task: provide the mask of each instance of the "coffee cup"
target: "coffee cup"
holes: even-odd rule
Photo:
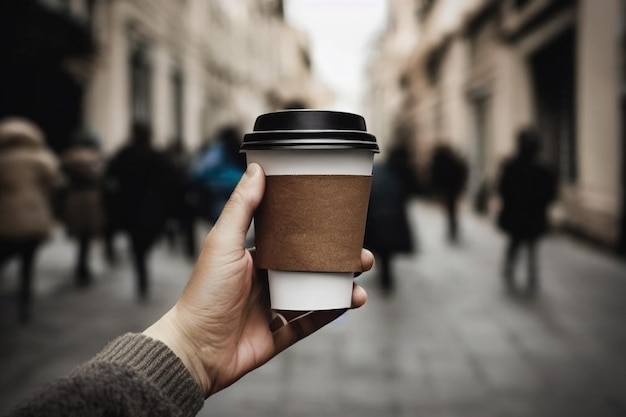
[[[360,255],[363,242],[371,182],[374,154],[379,151],[375,137],[367,132],[363,117],[350,113],[321,110],[287,110],[262,115],[257,118],[252,132],[245,135],[240,151],[245,152],[248,163],[258,163],[264,170],[266,177],[266,191],[254,218],[257,266],[268,271],[271,305],[273,309],[299,311],[343,309],[350,308],[354,273],[361,271]]]

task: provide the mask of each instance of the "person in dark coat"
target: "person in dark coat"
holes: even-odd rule
[[[62,155],[62,166],[66,180],[63,195],[63,219],[69,236],[77,241],[78,252],[75,270],[75,281],[77,286],[87,286],[90,282],[92,274],[89,265],[89,258],[91,242],[103,232],[105,217],[102,190],[104,176],[105,162],[97,139],[87,132],[79,132],[73,139],[73,143]]]
[[[451,243],[456,243],[459,237],[458,216],[458,202],[464,190],[467,181],[468,171],[467,163],[450,145],[444,144],[440,144],[434,149],[430,167],[430,176],[431,186],[435,194],[439,196],[444,207],[446,213],[448,224],[448,238]]]
[[[173,217],[167,225],[166,234],[171,246],[174,246],[178,237],[182,238],[185,254],[191,260],[195,259],[197,248],[196,249],[195,230],[194,195],[190,177],[191,155],[187,150],[182,138],[176,138],[166,147],[165,152],[175,169],[177,177],[176,181],[180,184],[176,191]]]
[[[374,164],[372,185],[365,232],[364,246],[375,254],[380,272],[379,276],[381,289],[386,292],[393,290],[394,284],[391,262],[394,255],[404,253],[412,253],[414,249],[414,241],[407,213],[407,202],[410,196],[410,191],[405,175],[404,166],[398,166],[394,161],[405,160],[400,154],[406,151],[401,147],[394,147],[386,160]]]
[[[525,245],[528,255],[528,275],[527,288],[530,293],[534,292],[538,285],[538,279],[536,246],[538,241],[548,228],[547,209],[556,196],[556,180],[554,174],[537,160],[540,149],[540,135],[534,128],[527,128],[520,132],[517,139],[517,154],[504,162],[499,181],[498,190],[501,201],[501,210],[498,216],[498,225],[509,237],[509,242],[505,253],[504,274],[505,283],[509,289],[514,289],[514,271],[515,263],[520,247]]]
[[[151,248],[164,231],[166,222],[173,214],[176,202],[175,197],[178,186],[176,169],[164,153],[153,148],[151,142],[151,130],[145,123],[134,122],[129,144],[122,148],[110,161],[107,170],[109,181],[114,184],[116,213],[118,217],[115,221],[119,228],[127,232],[130,238],[134,266],[137,278],[137,286],[139,297],[146,298],[148,290],[148,281],[147,258]]]

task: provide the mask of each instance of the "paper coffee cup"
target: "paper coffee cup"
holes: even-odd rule
[[[268,270],[271,304],[273,309],[301,311],[350,308],[354,273],[360,271],[360,256],[365,227],[374,155],[378,150],[375,138],[366,132],[363,117],[349,113],[312,110],[292,110],[266,114],[258,117],[253,132],[246,135],[242,147],[249,163],[255,162],[262,166],[266,175],[266,194],[255,216],[255,232],[258,266]]]

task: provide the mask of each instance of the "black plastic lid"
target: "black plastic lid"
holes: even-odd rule
[[[344,112],[321,110],[288,110],[264,114],[257,117],[253,132],[246,134],[240,151],[278,149],[363,149],[378,153],[379,149],[375,137],[367,132],[364,118],[356,114]]]

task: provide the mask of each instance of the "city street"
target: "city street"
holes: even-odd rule
[[[362,309],[354,310],[207,401],[200,416],[335,416],[522,417],[626,416],[626,264],[604,251],[564,235],[550,235],[540,246],[541,287],[537,297],[512,296],[504,290],[500,276],[504,239],[487,219],[476,217],[466,210],[461,222],[461,243],[451,247],[446,241],[443,215],[432,204],[414,203],[410,206],[415,234],[419,240],[419,253],[395,258],[396,290],[388,296],[379,291],[375,269],[357,279],[369,292],[369,301]],[[111,268],[103,262],[100,245],[93,249],[95,280],[88,289],[75,289],[71,276],[74,248],[60,231],[39,256],[32,323],[21,325],[17,322],[13,296],[16,286],[16,264],[9,264],[0,276],[0,413],[5,413],[12,404],[46,382],[69,372],[75,366],[95,354],[106,342],[122,332],[142,330],[172,306],[193,267],[178,251],[162,242],[151,257],[152,291],[148,301],[138,303],[124,239],[118,239],[119,263]],[[522,263],[517,276],[523,277]]]

